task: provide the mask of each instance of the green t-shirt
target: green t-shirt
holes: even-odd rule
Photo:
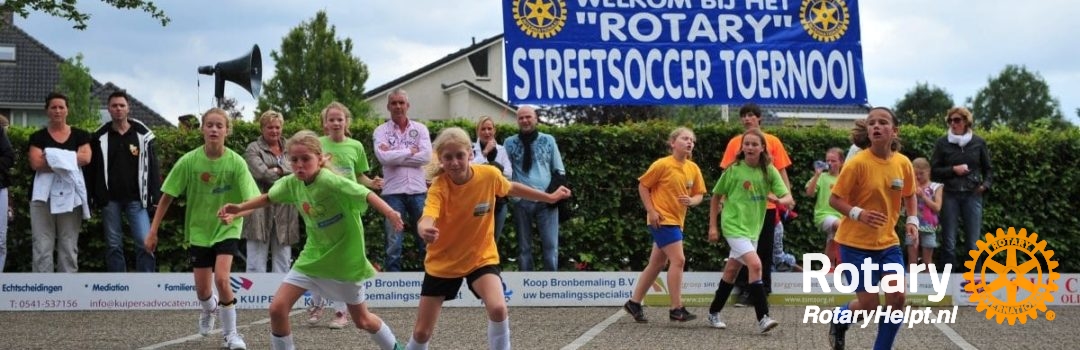
[[[366,172],[370,170],[370,166],[365,151],[364,146],[357,140],[347,137],[341,142],[334,142],[329,136],[321,136],[319,139],[323,148],[323,152],[331,155],[331,163],[335,171],[340,175],[358,181],[357,174]]]
[[[837,218],[842,218],[843,216],[829,204],[829,198],[831,195],[833,186],[836,184],[837,177],[827,172],[822,172],[818,177],[816,188],[816,200],[814,210],[814,224],[819,228],[827,216],[833,216]],[[807,183],[807,187],[813,179],[812,177]]]
[[[770,179],[771,190],[766,185],[765,177],[760,168],[750,167],[740,160],[727,168],[712,190],[713,194],[726,196],[723,210],[721,214],[721,228],[724,236],[730,238],[747,238],[753,241],[757,240],[762,230],[766,212],[767,194],[772,193],[779,197],[787,195],[788,191],[777,169],[772,164],[768,165],[768,171]]]
[[[260,191],[249,171],[245,159],[234,151],[226,149],[222,156],[214,160],[207,158],[203,145],[184,155],[176,162],[162,185],[162,192],[174,197],[182,197],[186,198],[185,217],[186,236],[191,245],[202,247],[210,247],[223,240],[241,237],[243,218],[237,218],[227,225],[223,224],[217,216],[218,210],[228,203],[240,203],[260,195]]]
[[[324,278],[342,281],[357,282],[373,277],[376,272],[366,257],[364,230],[360,218],[368,206],[367,197],[371,190],[355,182],[325,169],[319,172],[312,184],[306,184],[294,175],[290,175],[276,181],[267,194],[271,202],[292,204],[298,209],[305,223],[307,235],[305,246],[293,266],[297,271],[311,277]]]

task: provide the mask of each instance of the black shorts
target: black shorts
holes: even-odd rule
[[[484,275],[489,274],[493,274],[500,278],[501,281],[500,271],[497,265],[487,265],[474,270],[464,277],[450,278],[444,278],[438,277],[425,273],[421,289],[421,296],[432,296],[437,297],[442,296],[446,302],[456,299],[460,289],[463,278],[469,289],[477,299],[482,299],[471,286],[475,281]]]
[[[210,247],[190,246],[189,250],[190,262],[193,268],[213,268],[218,255],[237,255],[239,244],[239,239],[227,239],[216,243]]]

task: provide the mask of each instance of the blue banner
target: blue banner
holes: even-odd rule
[[[740,104],[748,102],[763,104],[867,104],[866,89],[863,70],[857,0],[504,0],[504,30],[508,101],[517,104]]]

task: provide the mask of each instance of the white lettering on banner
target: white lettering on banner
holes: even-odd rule
[[[782,15],[764,14],[756,17],[752,15],[719,14],[713,17],[700,12],[689,17],[684,13],[667,13],[659,14],[647,12],[640,12],[627,16],[623,13],[615,12],[600,12],[597,19],[600,38],[602,42],[630,42],[651,43],[659,41],[665,43],[678,43],[684,41],[683,36],[680,30],[686,20],[691,20],[685,37],[685,41],[690,42],[706,41],[710,43],[743,43],[749,41],[762,44],[765,40],[765,32],[770,28],[790,28],[793,22],[792,15]],[[749,40],[742,32],[745,28],[753,38]]]
[[[903,265],[894,263],[888,263],[883,266],[872,262],[871,258],[867,257],[859,266],[849,262],[838,264],[832,277],[834,285],[838,292],[845,293],[852,293],[860,283],[861,278],[869,282],[864,284],[866,292],[875,293],[882,291],[886,293],[904,292],[903,284],[906,279],[911,293],[916,293],[918,289],[917,277],[924,269],[923,265],[914,264],[910,266],[910,274],[911,278],[905,278]],[[808,253],[803,255],[803,293],[810,293],[814,279],[818,282],[825,293],[832,292],[825,277],[832,268],[831,260],[824,254],[820,253]],[[938,302],[942,300],[947,292],[950,273],[938,273],[936,265],[930,264],[925,268],[929,273],[935,294],[929,295],[928,300]],[[881,276],[880,287],[872,278],[873,274],[879,272],[884,273],[889,270],[893,272]],[[846,272],[851,278],[850,284],[845,284],[843,276]],[[822,269],[813,269],[814,262],[822,264]],[[951,270],[951,264],[945,264],[945,271]]]

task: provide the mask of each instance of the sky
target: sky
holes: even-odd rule
[[[351,38],[356,56],[368,65],[370,76],[364,88],[372,89],[474,43],[502,33],[502,3],[490,0],[411,0],[407,1],[375,0],[359,1],[217,0],[155,1],[172,20],[166,27],[142,11],[114,9],[99,1],[82,0],[77,6],[92,16],[85,31],[74,30],[70,22],[34,11],[26,18],[16,16],[15,24],[65,58],[83,53],[84,63],[99,82],[113,82],[175,124],[180,114],[199,114],[213,105],[213,76],[198,75],[197,67],[240,57],[257,44],[263,53],[264,83],[273,76],[274,63],[269,52],[279,49],[285,34],[324,9],[339,38]],[[1043,77],[1066,117],[1076,124],[1080,98],[1080,48],[1074,34],[1080,31],[1080,2],[1069,0],[1045,0],[1026,2],[998,0],[970,1],[948,0],[860,0],[863,60],[869,104],[876,106],[892,106],[920,82],[943,88],[958,106],[963,104],[1010,64],[1021,65]],[[249,117],[258,101],[240,87],[227,82],[224,95],[235,98]]]

